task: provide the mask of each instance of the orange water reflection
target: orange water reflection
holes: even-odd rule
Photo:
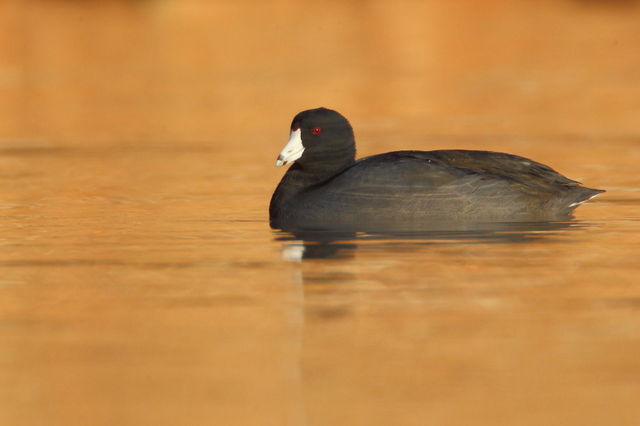
[[[308,424],[389,425],[638,425],[640,384],[639,197],[640,73],[638,5],[629,1],[439,2],[311,1],[40,1],[5,1],[0,6],[0,366],[0,425],[303,425]],[[397,236],[382,238],[363,235],[325,243],[270,231],[266,217],[269,197],[283,171],[272,166],[294,112],[321,105],[336,108],[353,120],[361,155],[404,148],[479,148],[506,151],[534,158],[607,193],[577,210],[576,222],[511,234]]]

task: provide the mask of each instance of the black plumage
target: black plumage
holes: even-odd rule
[[[395,151],[355,160],[355,141],[350,123],[337,112],[324,108],[302,111],[293,120],[292,129],[299,129],[304,151],[286,173],[273,195],[270,205],[270,221],[272,227],[287,230],[422,230],[462,226],[491,222],[566,221],[578,205],[604,191],[587,188],[543,164],[519,156],[497,152],[465,150]]]

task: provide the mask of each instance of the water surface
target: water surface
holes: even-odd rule
[[[608,9],[595,2],[489,2],[481,8],[445,6],[441,3],[337,2],[317,11],[307,26],[291,26],[309,4],[282,0],[269,7],[227,2],[40,2],[6,2],[4,18],[23,47],[3,50],[0,157],[0,423],[4,425],[510,425],[637,425],[640,420],[640,284],[640,152],[637,8],[629,1]],[[361,155],[400,149],[472,148],[504,151],[531,157],[606,193],[579,208],[573,221],[481,229],[416,233],[292,234],[269,229],[267,213],[269,198],[283,172],[272,165],[287,136],[290,118],[301,109],[322,105],[337,108],[352,119]]]

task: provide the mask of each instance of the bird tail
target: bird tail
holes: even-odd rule
[[[580,186],[576,188],[576,190],[572,192],[571,203],[567,206],[571,209],[574,209],[580,205],[594,198],[605,191],[600,189],[594,189]]]

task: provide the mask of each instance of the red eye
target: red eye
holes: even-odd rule
[[[319,127],[314,127],[313,129],[312,127],[311,133],[314,135],[319,135],[322,131],[323,130]]]

